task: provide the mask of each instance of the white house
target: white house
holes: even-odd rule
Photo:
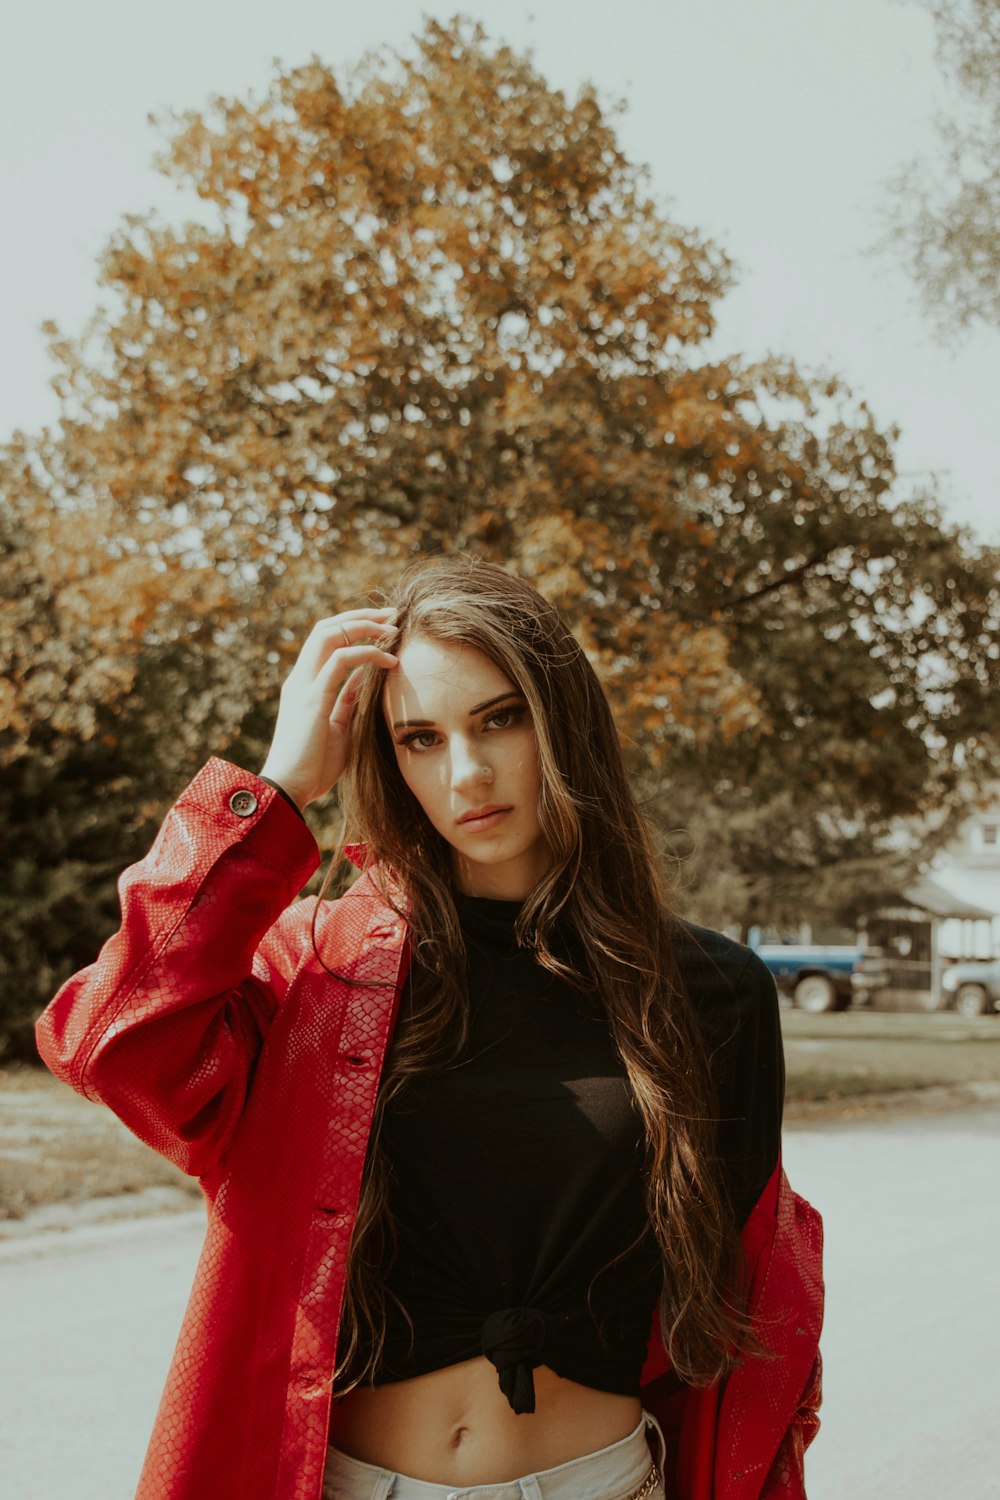
[[[939,938],[941,955],[947,958],[1000,956],[1000,785],[999,781],[991,785],[981,807],[966,819],[953,842],[934,859],[928,872],[934,882],[961,900],[990,914],[990,919],[947,918],[940,923]]]

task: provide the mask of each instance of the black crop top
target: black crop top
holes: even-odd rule
[[[467,944],[471,1026],[469,1046],[457,1065],[412,1080],[388,1107],[381,1128],[392,1172],[391,1201],[398,1237],[397,1257],[386,1275],[388,1314],[385,1346],[374,1384],[395,1382],[486,1354],[496,1366],[501,1388],[515,1412],[534,1410],[533,1368],[543,1363],[561,1376],[600,1390],[637,1396],[651,1320],[662,1282],[658,1249],[646,1222],[641,1123],[600,1002],[552,976],[513,942],[513,925],[521,903],[459,897],[459,914]],[[712,1049],[722,1098],[720,1142],[740,1223],[754,1203],[777,1160],[784,1078],[776,996],[770,973],[748,950],[709,930],[678,926],[682,967]],[[397,1298],[413,1320],[413,1333],[398,1307]]]

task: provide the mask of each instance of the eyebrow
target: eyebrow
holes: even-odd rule
[[[469,710],[469,716],[472,717],[512,697],[521,697],[525,696],[517,689],[510,689],[491,699],[477,705]],[[435,721],[424,719],[397,720],[392,726],[394,730],[412,727],[431,727]]]

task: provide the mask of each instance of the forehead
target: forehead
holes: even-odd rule
[[[445,711],[465,713],[480,702],[512,689],[514,685],[507,673],[476,647],[464,642],[438,641],[423,637],[412,637],[398,650],[399,666],[386,674],[383,702],[384,711],[390,720],[414,716],[420,709],[422,716],[434,716]]]

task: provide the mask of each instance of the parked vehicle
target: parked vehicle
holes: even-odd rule
[[[972,1017],[1000,1011],[1000,958],[989,961],[975,961],[954,963],[945,970],[941,982],[941,1007],[954,1009],[964,1016]]]
[[[798,1007],[812,1014],[843,1010],[854,1004],[867,1004],[873,992],[888,983],[888,970],[882,950],[848,945],[799,945],[777,943],[757,945],[756,950],[774,976],[779,993],[787,994]]]

